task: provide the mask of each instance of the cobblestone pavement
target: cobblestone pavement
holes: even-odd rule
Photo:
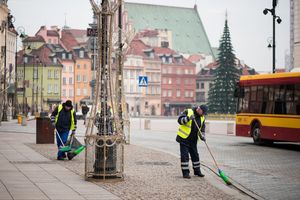
[[[214,187],[203,178],[193,176],[191,180],[186,180],[181,177],[181,175],[179,159],[168,154],[157,151],[139,147],[134,145],[125,145],[125,176],[124,181],[114,182],[116,183],[109,182],[105,183],[97,182],[97,184],[123,199],[225,199],[237,199],[234,197],[226,194]],[[84,154],[81,154],[72,161],[64,161],[60,162],[61,165],[83,176],[84,170]],[[30,143],[29,146],[46,157],[55,160],[56,148],[54,145],[48,144],[44,145]]]
[[[207,179],[216,179],[207,173],[205,178],[201,178],[193,176],[190,180],[183,179],[181,176],[180,165],[180,161],[178,157],[158,151],[149,149],[134,145],[125,145],[125,176],[124,181],[114,182],[95,182],[100,186],[123,199],[221,199],[244,199],[245,197],[240,194],[235,193],[231,191],[226,193],[213,185]],[[2,124],[0,128],[0,132],[6,131],[7,134],[16,132],[28,134],[28,139],[26,145],[30,147],[47,158],[80,175],[83,176],[84,170],[84,153],[82,153],[71,161],[56,161],[56,153],[57,149],[55,144],[35,144],[34,138],[35,136],[35,121],[29,121],[27,126],[23,127],[12,122]],[[79,121],[78,137],[81,141],[84,128],[80,125],[82,121]]]
[[[280,200],[285,199],[293,200],[300,199],[300,144],[280,143],[270,146],[258,146],[253,144],[252,138],[239,137],[207,133],[207,142],[217,161],[220,166],[228,176],[251,191],[264,198],[272,200],[276,199]],[[179,149],[175,139],[176,131],[159,131],[157,127],[152,128],[156,131],[150,130],[136,130],[132,131],[131,138],[131,143],[150,148],[179,155]],[[212,159],[204,144],[202,142],[198,145],[201,161],[215,169]],[[132,122],[138,127],[139,119]],[[176,121],[169,128],[175,127]]]

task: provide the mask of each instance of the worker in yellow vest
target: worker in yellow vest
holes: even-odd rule
[[[72,101],[68,99],[65,103],[61,104],[55,108],[51,115],[51,121],[57,132],[58,132],[59,136],[56,133],[56,139],[58,148],[57,159],[58,160],[64,160],[66,157],[66,153],[59,150],[63,145],[62,142],[65,144],[67,142],[68,136],[70,131],[72,131],[72,134],[75,134],[77,122],[76,115],[76,113],[73,108]]]
[[[181,166],[183,177],[189,179],[192,177],[188,174],[190,173],[189,166],[189,154],[190,154],[192,162],[193,167],[194,175],[201,177],[204,177],[204,174],[201,173],[200,166],[200,161],[197,146],[198,135],[202,141],[206,141],[205,136],[205,119],[204,115],[206,114],[208,109],[206,105],[202,105],[193,108],[184,110],[180,115],[178,119],[178,122],[180,125],[177,135],[176,140],[180,145]],[[198,131],[200,127],[201,133]]]

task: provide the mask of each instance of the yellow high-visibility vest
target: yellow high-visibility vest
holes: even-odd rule
[[[75,130],[75,126],[74,115],[74,109],[71,109],[71,121],[70,130]],[[60,104],[58,107],[58,112],[55,118],[55,124],[56,124],[58,120],[59,114],[63,108],[64,107]]]
[[[177,133],[181,138],[186,139],[190,134],[191,130],[192,120],[189,120],[187,123],[179,126],[179,129]],[[188,112],[187,116],[189,117],[194,114],[194,111],[191,109],[187,109]],[[200,131],[205,120],[205,118],[206,117],[202,116],[200,118],[201,124],[200,129]]]

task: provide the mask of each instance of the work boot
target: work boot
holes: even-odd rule
[[[183,178],[190,179],[191,179],[191,177],[188,173],[187,175],[183,175]]]
[[[195,172],[194,175],[200,177],[204,177],[205,175],[200,172]]]
[[[67,156],[69,160],[71,160],[77,155],[74,153],[67,153]]]
[[[58,159],[56,160],[64,160],[64,157],[60,156],[56,158]]]

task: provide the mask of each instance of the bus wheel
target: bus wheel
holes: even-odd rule
[[[252,129],[252,135],[254,143],[257,144],[261,145],[262,144],[261,135],[260,127],[256,124]]]

